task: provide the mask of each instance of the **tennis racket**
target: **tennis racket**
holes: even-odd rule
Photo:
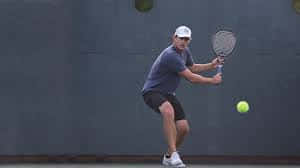
[[[212,42],[213,50],[219,59],[224,59],[224,62],[232,52],[235,46],[236,42],[236,37],[233,32],[225,30],[221,30],[212,36]],[[222,65],[218,65],[217,69],[217,73],[222,73],[223,63]]]

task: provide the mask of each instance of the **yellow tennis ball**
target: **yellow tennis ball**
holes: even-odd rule
[[[135,0],[135,7],[138,11],[142,12],[146,12],[150,11],[153,7],[153,0]]]
[[[249,108],[249,104],[245,101],[242,101],[238,102],[238,103],[236,107],[238,112],[243,113],[244,113],[248,112]]]

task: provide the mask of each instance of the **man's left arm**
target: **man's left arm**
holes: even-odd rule
[[[187,67],[194,73],[198,73],[208,71],[215,69],[215,67],[213,63],[209,63],[205,64],[192,64],[194,65]]]
[[[224,59],[220,58],[216,58],[211,61],[210,63],[204,64],[195,64],[192,57],[191,51],[188,48],[187,51],[187,66],[191,72],[195,73],[199,73],[207,71],[210,71],[216,69],[218,65],[222,64],[224,63]]]
[[[215,59],[210,62],[211,63],[203,64],[194,64],[190,66],[189,67],[190,70],[194,73],[198,73],[202,72],[209,71],[216,69],[218,65],[222,64],[224,63],[224,59],[220,59],[216,58]]]

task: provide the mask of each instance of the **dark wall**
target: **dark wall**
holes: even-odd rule
[[[38,1],[40,0],[16,1],[0,1],[0,38],[0,72],[1,76],[0,89],[0,130],[1,134],[0,143],[0,154],[30,154],[71,152],[74,150],[73,146],[78,146],[73,143],[77,136],[73,126],[72,112],[72,87],[73,63],[72,65],[73,54],[77,47],[74,41],[72,31],[76,29],[72,26],[74,14],[73,4],[71,1],[53,0]]]
[[[37,154],[158,154],[165,151],[165,144],[161,128],[161,119],[143,103],[140,90],[151,65],[161,50],[169,45],[172,34],[177,26],[183,24],[191,27],[193,34],[191,48],[195,62],[206,63],[212,59],[210,36],[221,27],[230,28],[238,35],[238,45],[231,59],[227,61],[224,71],[224,83],[219,86],[193,85],[183,80],[177,93],[184,107],[191,125],[191,133],[181,150],[184,154],[211,155],[300,155],[300,135],[296,133],[300,128],[298,120],[300,114],[296,107],[300,74],[298,67],[300,63],[300,41],[297,35],[300,28],[299,17],[293,10],[290,1],[282,0],[265,1],[255,0],[240,1],[236,0],[219,1],[215,0],[203,1],[192,0],[188,2],[177,0],[154,1],[154,8],[148,13],[141,13],[134,9],[133,1],[91,0],[80,1],[62,0],[49,0],[41,1],[30,0],[26,1],[1,1],[0,8],[0,71],[1,75],[0,90],[0,155]],[[241,115],[235,109],[235,103],[245,99],[250,103],[250,113]],[[203,75],[214,75],[207,73]]]

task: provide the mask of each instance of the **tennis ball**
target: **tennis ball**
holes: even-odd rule
[[[297,13],[300,13],[300,0],[293,0],[293,6]]]
[[[249,103],[248,105],[247,101],[242,101],[238,102],[238,103],[236,107],[238,112],[243,113],[244,113],[248,112],[249,108]]]
[[[153,0],[135,0],[135,7],[138,11],[142,12],[146,12],[150,11],[153,7]]]

